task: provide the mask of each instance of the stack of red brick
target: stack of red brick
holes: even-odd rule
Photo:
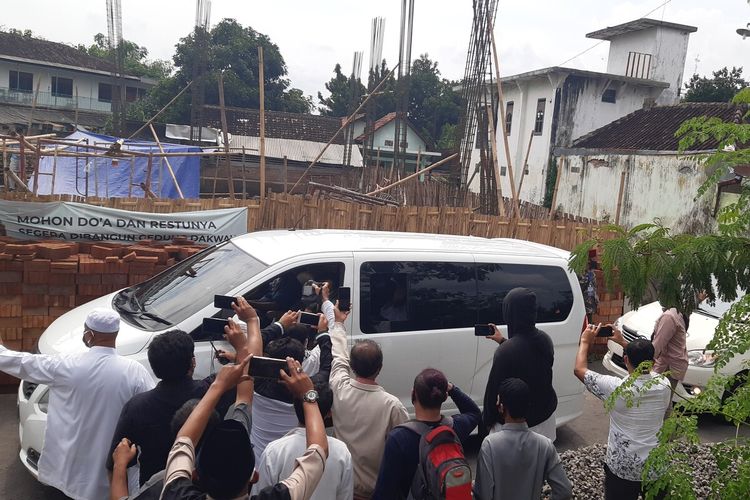
[[[596,324],[600,323],[604,325],[613,323],[623,314],[624,302],[624,297],[617,278],[617,271],[614,272],[615,276],[612,289],[608,289],[603,272],[599,269],[594,270],[597,286],[597,292],[599,300],[596,312],[592,316],[593,323]],[[606,344],[608,339],[606,338],[597,338],[596,344]]]
[[[6,237],[0,237],[0,336],[9,348],[20,350],[31,350],[42,333],[55,319],[71,309],[86,302],[125,287],[145,280],[203,248],[178,239],[166,245],[147,241],[134,245],[120,245],[101,243],[29,242],[19,241]]]

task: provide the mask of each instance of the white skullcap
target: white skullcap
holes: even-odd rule
[[[86,326],[92,330],[99,333],[115,333],[119,332],[120,320],[119,314],[113,310],[108,308],[96,308],[87,315],[85,322]]]

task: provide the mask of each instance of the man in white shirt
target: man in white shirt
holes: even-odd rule
[[[117,355],[115,348],[120,319],[118,314],[109,308],[98,308],[90,312],[85,321],[82,340],[88,351],[65,355],[49,355],[14,352],[0,345],[0,371],[33,383],[49,385],[50,395],[44,444],[39,462],[39,480],[58,489],[75,500],[100,500],[109,497],[109,484],[105,465],[113,432],[123,405],[134,395],[151,389],[156,385],[150,374],[141,364]]]
[[[645,462],[650,452],[658,443],[657,434],[662,425],[664,416],[672,397],[670,382],[664,376],[640,367],[641,363],[654,361],[654,346],[646,338],[627,343],[619,330],[613,328],[613,340],[624,348],[624,361],[630,374],[639,371],[630,393],[633,401],[628,402],[622,397],[618,398],[610,414],[610,428],[604,465],[605,473],[605,496],[606,500],[637,499],[642,489],[641,479]],[[575,376],[580,379],[592,394],[602,400],[606,400],[625,380],[618,377],[600,374],[587,368],[588,351],[602,326],[591,325],[582,333],[574,370]]]
[[[259,479],[254,488],[256,492],[281,481],[292,473],[295,463],[295,459],[303,454],[307,446],[306,441],[305,419],[302,401],[295,400],[294,405],[295,412],[299,421],[299,426],[289,432],[283,437],[270,443],[264,450],[257,468]],[[327,437],[329,454],[326,461],[323,476],[310,500],[351,500],[353,495],[353,478],[351,454],[343,442],[333,437]],[[333,403],[333,394],[327,384],[317,383],[314,388],[318,393],[318,406],[323,417],[330,414]]]

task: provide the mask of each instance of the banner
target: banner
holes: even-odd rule
[[[226,241],[233,237],[247,232],[247,208],[236,208],[164,214],[137,212],[107,208],[72,202],[49,202],[43,203],[0,200],[0,222],[4,227],[7,236],[19,239],[41,239],[48,240],[110,242],[127,244],[149,239],[167,242],[177,236],[185,236],[192,242],[210,245]]]

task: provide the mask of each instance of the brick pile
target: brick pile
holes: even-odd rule
[[[44,330],[58,317],[77,306],[117,290],[143,281],[201,250],[203,247],[191,244],[187,239],[175,239],[169,244],[158,243],[148,240],[135,245],[120,245],[104,243],[69,243],[56,241],[26,242],[0,236],[0,335],[8,349],[31,351]]]

